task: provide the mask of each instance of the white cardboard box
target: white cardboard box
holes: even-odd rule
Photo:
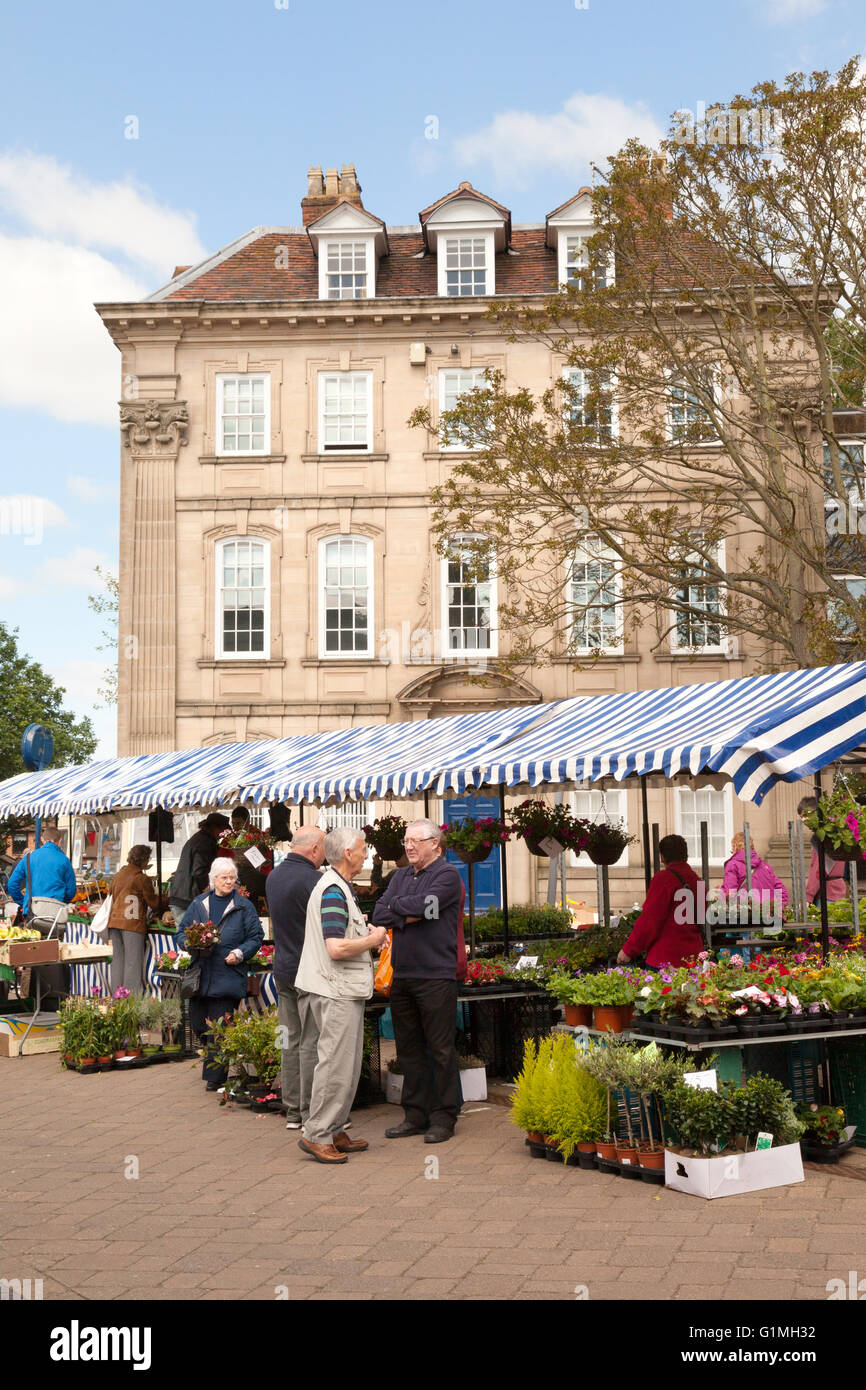
[[[401,1104],[402,1091],[403,1085],[403,1078],[402,1074],[397,1074],[387,1071],[385,1082],[385,1096],[386,1102],[397,1105]]]
[[[665,1150],[665,1186],[707,1199],[750,1192],[805,1181],[799,1142],[765,1150],[731,1154],[708,1158],[690,1158]]]
[[[463,1101],[487,1101],[487,1090],[486,1067],[475,1068],[461,1069],[460,1079]]]

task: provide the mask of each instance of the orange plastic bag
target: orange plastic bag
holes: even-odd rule
[[[390,991],[393,975],[393,971],[391,959],[392,931],[389,931],[385,942],[380,953],[374,979],[374,988],[376,992],[387,995]]]

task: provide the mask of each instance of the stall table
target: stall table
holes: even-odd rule
[[[556,1002],[547,990],[540,988],[504,992],[475,986],[461,986],[458,990],[458,1004],[482,1005],[486,1008],[469,1008],[467,1030],[471,1053],[482,1059],[491,1074],[512,1080],[519,1074],[523,1063],[524,1042],[531,1036],[536,1043],[553,1027]]]

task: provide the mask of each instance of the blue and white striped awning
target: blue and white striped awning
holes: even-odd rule
[[[614,695],[560,701],[543,723],[519,734],[491,760],[460,764],[452,761],[443,771],[438,786],[463,793],[485,785],[544,787],[656,772],[671,777],[679,773],[715,772],[730,777],[740,798],[759,804],[777,780],[797,781],[866,743],[866,661],[773,675]]]
[[[175,809],[222,806],[239,801],[331,804],[335,802],[418,797],[426,790],[461,793],[492,785],[550,787],[644,773],[714,772],[730,777],[741,798],[760,803],[777,780],[797,781],[866,742],[866,662],[765,676],[603,696],[584,697],[422,721],[346,728],[330,732],[132,757],[21,775],[0,783],[0,815],[142,814],[157,806]]]

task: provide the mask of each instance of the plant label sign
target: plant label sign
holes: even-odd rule
[[[255,869],[265,862],[265,857],[257,847],[254,846],[245,851],[244,857],[251,863]]]
[[[756,1151],[770,1149],[773,1143],[773,1138],[772,1134],[764,1132],[758,1132],[756,1140]]]
[[[714,1091],[718,1091],[717,1077],[717,1073],[715,1069],[689,1073],[685,1073],[683,1078],[686,1084],[699,1089],[709,1089]]]
[[[551,858],[559,856],[563,851],[564,846],[553,837],[546,837],[539,841],[539,847]]]
[[[516,962],[516,969],[532,968],[536,966],[538,962],[538,956],[521,955]]]

